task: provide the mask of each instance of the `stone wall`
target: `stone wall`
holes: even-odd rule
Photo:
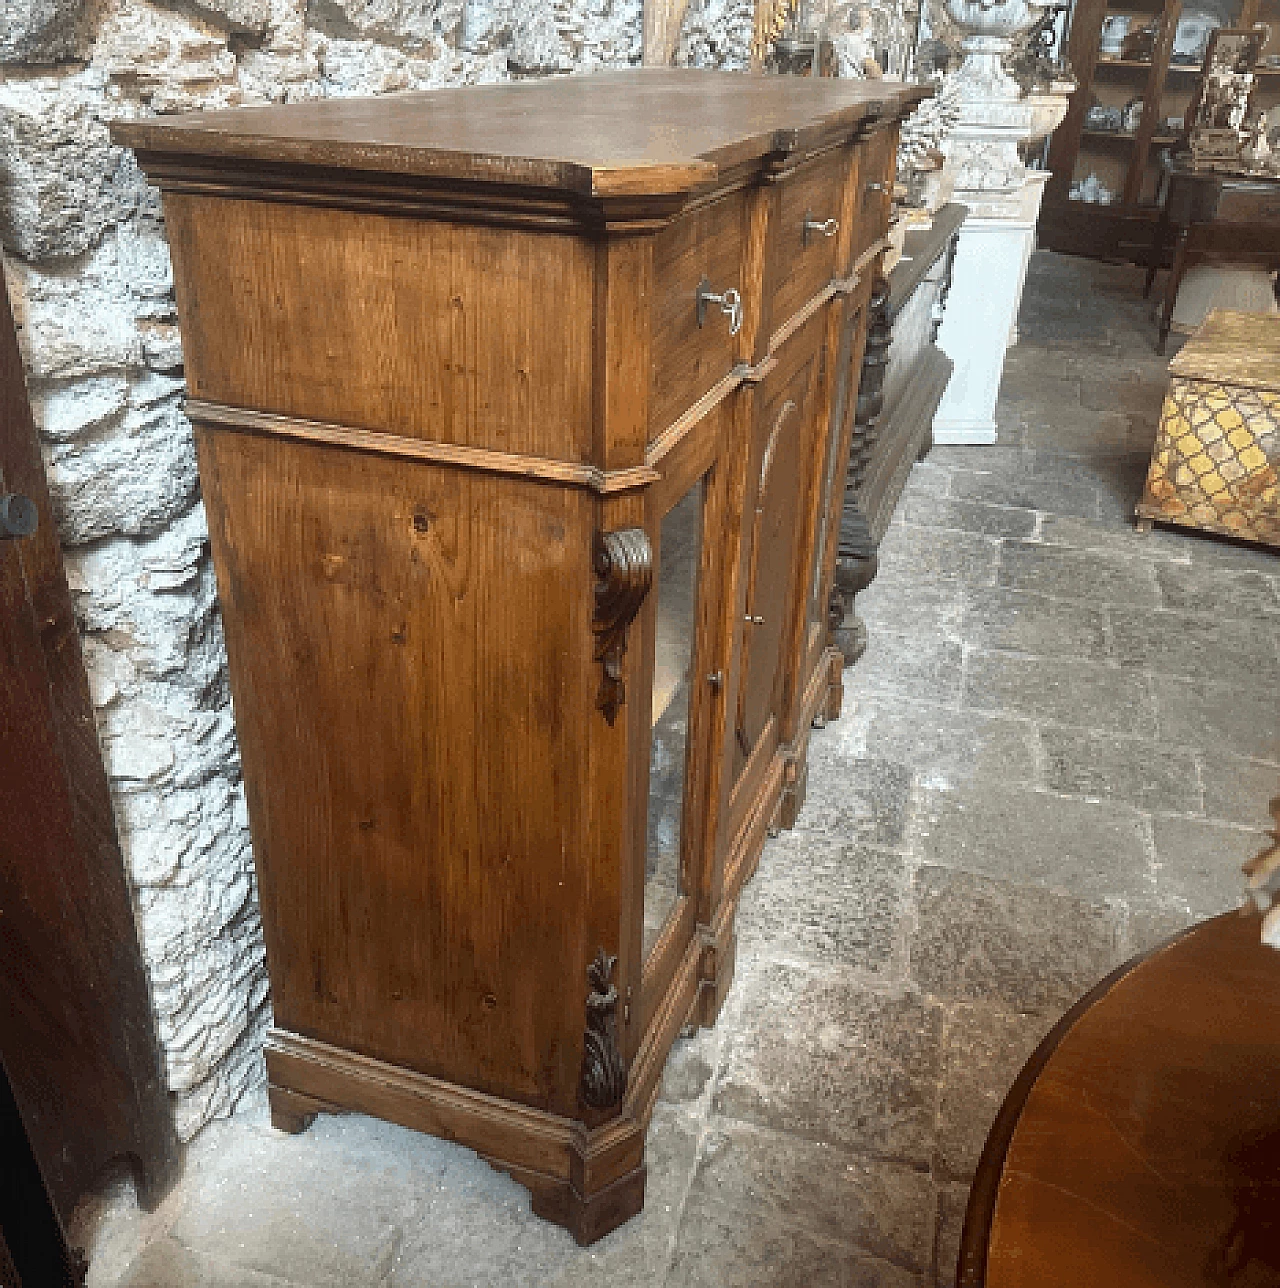
[[[209,0],[0,0],[0,234],[86,657],[180,1134],[187,1139],[261,1080],[261,1042],[269,1000],[220,622],[189,425],[182,412],[183,364],[160,202],[127,153],[110,145],[106,123],[119,117],[315,97],[378,93],[641,62],[642,0]]]

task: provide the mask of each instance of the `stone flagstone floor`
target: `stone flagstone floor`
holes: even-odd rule
[[[1037,253],[1002,391],[998,446],[938,449],[916,470],[882,551],[880,577],[858,603],[871,635],[867,655],[848,673],[845,715],[813,737],[808,801],[796,829],[770,841],[741,908],[738,972],[720,1024],[674,1050],[648,1141],[649,1193],[644,1215],[587,1251],[530,1215],[526,1192],[463,1149],[360,1117],[322,1118],[300,1138],[273,1133],[261,1102],[208,1129],[190,1149],[185,1181],[152,1217],[120,1200],[93,1221],[93,1288],[361,1288],[567,1288],[571,1285],[660,1288],[917,1288],[951,1283],[968,1184],[992,1116],[1026,1056],[1069,1003],[1121,961],[1179,927],[1239,902],[1242,861],[1260,848],[1269,799],[1280,787],[1280,557],[1174,532],[1135,533],[1131,523],[1166,379],[1140,299],[1140,273]]]

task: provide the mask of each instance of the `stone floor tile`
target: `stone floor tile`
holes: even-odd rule
[[[1146,560],[1040,544],[1008,542],[1002,548],[997,582],[1003,586],[1042,593],[1065,599],[1096,603],[1160,606],[1160,591],[1156,581],[1157,567]]]
[[[1155,417],[1159,416],[1168,385],[1167,374],[1162,380],[1150,374],[1128,370],[1112,376],[1080,381],[1080,400],[1083,406],[1098,411],[1119,411],[1125,413],[1139,413]]]
[[[1156,891],[1167,900],[1185,900],[1197,920],[1212,916],[1239,905],[1245,895],[1245,879],[1241,870],[1244,862],[1259,853],[1269,841],[1264,834],[1212,822],[1175,816],[1158,815],[1153,820],[1157,864]]]
[[[1159,566],[1157,573],[1163,606],[1171,609],[1223,618],[1257,619],[1266,614],[1280,614],[1280,597],[1271,578],[1254,570],[1236,570],[1193,563],[1190,567],[1173,565]]]
[[[869,694],[898,694],[944,703],[954,703],[960,698],[963,654],[959,642],[932,638],[926,635],[892,632],[882,628],[869,634],[866,651],[845,676],[846,699],[858,700]]]
[[[1117,412],[1098,412],[1078,405],[1062,409],[1054,408],[1046,409],[1038,419],[1023,411],[1024,427],[1023,442],[1029,447],[1056,451],[1066,454],[1102,450],[1123,451],[1132,446],[1134,436],[1129,417]]]
[[[965,1215],[969,1196],[969,1186],[951,1184],[938,1187],[937,1229],[935,1247],[934,1288],[956,1288],[958,1262]]]
[[[947,1001],[998,1001],[1019,1012],[1063,1011],[1121,961],[1122,916],[1111,908],[1037,888],[1017,885],[964,872],[926,865],[916,871],[913,888],[917,925],[910,947],[911,978],[925,993]]]
[[[878,577],[869,588],[856,597],[855,610],[871,632],[884,628],[898,634],[928,634],[940,637],[958,637],[964,611],[964,588],[960,584],[943,581],[914,583]]]
[[[1036,529],[1037,513],[1033,510],[915,494],[904,497],[900,510],[902,522],[920,526],[967,531],[994,537],[1029,538]]]
[[[690,1192],[690,1202],[708,1201],[775,1219],[838,1243],[846,1243],[903,1268],[924,1274],[931,1267],[934,1236],[934,1186],[927,1172],[898,1163],[862,1158],[826,1145],[724,1119],[712,1119]]]
[[[1014,360],[1006,363],[1000,386],[1000,401],[1012,404],[1028,404],[1034,407],[1067,407],[1080,403],[1081,383],[1078,377],[1047,374],[1040,363],[1025,363]]]
[[[919,499],[928,496],[941,498],[946,496],[949,489],[950,469],[930,456],[923,461],[918,462],[913,468],[904,489],[904,495]]]
[[[1240,620],[1183,612],[1132,609],[1117,604],[1111,609],[1112,656],[1123,665],[1140,666],[1166,674],[1192,677],[1203,676],[1247,688],[1276,685],[1280,680],[1280,615],[1272,619]]]
[[[1156,527],[1147,533],[1140,533],[1132,523],[1117,524],[1114,520],[1091,520],[1070,516],[1044,515],[1037,539],[1045,544],[1151,560],[1168,560],[1185,564],[1191,562],[1190,539],[1185,533]]]
[[[1204,789],[1204,814],[1211,819],[1220,820],[1260,829],[1272,826],[1269,802],[1280,795],[1280,766],[1226,755],[1214,755],[1201,758],[1200,771]]]
[[[169,1236],[163,1236],[148,1245],[118,1281],[119,1288],[304,1288],[305,1280],[297,1281],[260,1273],[186,1248]]]
[[[913,784],[912,769],[890,760],[848,756],[837,741],[817,735],[810,739],[810,770],[807,796],[796,826],[802,832],[825,833],[828,840],[851,846],[864,845],[885,848],[900,847],[906,832]]]
[[[998,587],[968,587],[965,594],[966,609],[961,632],[966,643],[985,650],[1010,651],[1044,657],[1060,657],[1100,660],[1107,656],[1106,611],[1102,606],[1056,599],[1032,592]]]
[[[999,443],[994,445],[969,445],[943,444],[934,447],[927,458],[929,462],[943,467],[950,471],[960,470],[987,473],[1022,474],[1026,469],[1027,455],[1019,446]]]
[[[956,711],[934,704],[888,697],[873,698],[866,722],[865,745],[866,754],[913,766],[923,785],[940,790],[957,787],[979,776],[1004,782],[1034,782],[1036,775],[1034,729],[1029,723],[968,710]]]
[[[1160,741],[1201,750],[1209,757],[1222,754],[1280,763],[1280,721],[1277,717],[1274,690],[1220,682],[1208,677],[1185,678],[1153,674],[1151,680],[1155,698]]]
[[[1025,1063],[1056,1022],[1057,1014],[1026,1015],[995,1004],[978,1002],[949,1007],[944,1029],[943,1070],[939,1103],[938,1143],[933,1172],[937,1181],[970,1181],[994,1118]]]
[[[189,1159],[183,1185],[185,1204],[169,1233],[189,1250],[253,1272],[293,1279],[314,1288],[381,1284],[393,1260],[422,1185],[462,1171],[489,1172],[471,1152],[369,1118],[321,1115],[306,1133],[291,1138],[266,1129],[235,1131],[215,1126],[201,1135],[199,1152]],[[353,1173],[359,1175],[360,1203],[350,1202]]]
[[[963,792],[934,793],[914,845],[920,859],[1001,879],[1020,885],[1039,886],[1098,902],[1114,897],[1143,896],[1153,893],[1143,816],[1118,803],[1076,800],[1024,788],[979,780]]]
[[[679,1232],[674,1263],[665,1288],[923,1288],[924,1279],[845,1244],[819,1237],[778,1218],[763,1217],[760,1213],[701,1199],[687,1204]]]
[[[809,968],[767,963],[744,971],[734,986],[740,989],[740,1017],[726,1045],[725,1063],[714,1100],[715,1109],[725,1116],[817,1140],[859,1153],[925,1167],[932,1152],[937,1085],[940,1007],[911,993],[874,991],[863,986],[855,974],[841,967]]]
[[[879,548],[879,576],[915,584],[925,581],[959,581],[974,584],[991,584],[994,579],[999,544],[996,539],[973,533],[938,530],[902,524],[891,526]]]
[[[1280,551],[1264,546],[1196,531],[1169,527],[1168,531],[1177,532],[1185,537],[1194,564],[1240,571],[1255,571],[1269,577],[1280,576]]]
[[[1139,673],[1108,663],[1062,658],[1037,658],[974,650],[967,655],[962,703],[965,707],[1063,724],[1126,732],[1149,737],[1155,734],[1155,711],[1147,678]]]
[[[742,895],[737,922],[739,958],[749,954],[769,959],[845,965],[876,973],[900,973],[901,925],[905,910],[908,864],[903,856],[872,849],[817,832],[798,831],[781,835],[768,845],[757,873]]]
[[[1166,810],[1184,813],[1201,813],[1204,804],[1196,757],[1191,752],[1149,739],[1133,738],[1116,734],[1045,725],[1039,731],[1043,755],[1043,785],[1053,792],[1096,799],[1109,799],[1124,802],[1143,810]]]
[[[951,476],[950,496],[957,499],[994,505],[1092,517],[1096,516],[1098,508],[1097,489],[1091,484],[1024,473],[1011,473],[956,469]]]
[[[1153,897],[1149,899],[1130,900],[1126,912],[1125,937],[1125,961],[1139,954],[1147,952],[1166,942],[1174,935],[1191,925],[1197,920],[1186,901],[1182,899]]]

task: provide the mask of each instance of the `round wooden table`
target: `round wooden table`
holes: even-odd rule
[[[1249,1288],[1280,1284],[1280,952],[1260,944],[1260,915],[1250,907],[1202,923],[1122,967],[1073,1007],[1033,1055],[1014,1085],[989,1135],[970,1196],[958,1270],[958,1288],[1175,1288],[1205,1284]]]

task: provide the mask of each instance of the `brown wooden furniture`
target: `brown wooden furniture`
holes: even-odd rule
[[[202,477],[222,600],[276,1012],[266,1054],[276,1124],[299,1129],[315,1111],[346,1106],[463,1141],[530,1186],[536,1210],[590,1242],[642,1206],[644,1134],[667,1050],[682,1025],[714,1021],[733,971],[733,911],[769,826],[800,808],[810,722],[840,705],[840,657],[828,641],[827,608],[850,423],[847,382],[860,363],[867,294],[883,247],[898,120],[925,91],[907,86],[657,70],[144,121],[115,128],[164,191]]]
[[[1168,171],[1159,218],[1153,233],[1143,297],[1149,295],[1160,265],[1165,262],[1170,241],[1175,248],[1171,267],[1166,279],[1160,314],[1157,352],[1164,354],[1179,287],[1186,271],[1196,263],[1219,261],[1256,265],[1272,272],[1280,271],[1280,179],[1191,170],[1183,165],[1172,165]]]
[[[902,256],[890,272],[872,286],[867,337],[857,398],[853,441],[850,450],[831,609],[833,636],[847,663],[857,660],[866,647],[866,627],[859,618],[850,616],[855,597],[871,583],[878,570],[878,550],[915,462],[932,448],[932,420],[952,373],[953,363],[935,343],[948,293],[959,231],[968,210],[962,204],[948,204],[936,212],[929,227],[906,232]]]
[[[1200,1288],[1204,1285],[1273,1285],[1280,1277],[1280,953],[1260,942],[1261,917],[1252,905],[1201,924],[1122,967],[1073,1007],[1028,1061],[993,1124],[970,1195],[958,1268],[958,1288],[1120,1288]]]
[[[155,1206],[177,1172],[177,1143],[136,929],[66,576],[6,287],[0,272],[0,996],[0,1059],[13,1100],[58,1220],[66,1223],[79,1200],[99,1187],[110,1164],[124,1159],[132,1166],[143,1205]],[[44,1237],[36,1217],[19,1217],[24,1234],[15,1242],[6,1221],[10,1185],[28,1186],[15,1123],[4,1121],[6,1183],[0,1187],[0,1225],[17,1263],[31,1255],[29,1237]]]
[[[1162,157],[1182,138],[1182,130],[1168,126],[1169,118],[1183,119],[1190,110],[1201,72],[1200,63],[1171,61],[1179,17],[1200,6],[1193,0],[1075,0],[1070,19],[1068,56],[1078,83],[1064,120],[1051,137],[1048,164],[1053,176],[1047,185],[1037,229],[1038,243],[1047,249],[1148,264],[1153,225],[1158,216]],[[1133,24],[1155,21],[1157,28],[1151,59],[1100,57],[1103,24],[1109,16],[1128,16]],[[1271,25],[1270,41],[1263,54],[1280,53],[1280,0],[1224,0],[1233,26],[1248,27],[1259,21]],[[1136,97],[1143,108],[1136,130],[1115,132],[1087,128],[1086,115],[1095,97],[1101,105],[1122,109]],[[1120,199],[1106,206],[1070,198],[1071,184],[1094,172]],[[1255,88],[1255,105],[1269,110],[1280,103],[1280,69],[1258,67]]]

